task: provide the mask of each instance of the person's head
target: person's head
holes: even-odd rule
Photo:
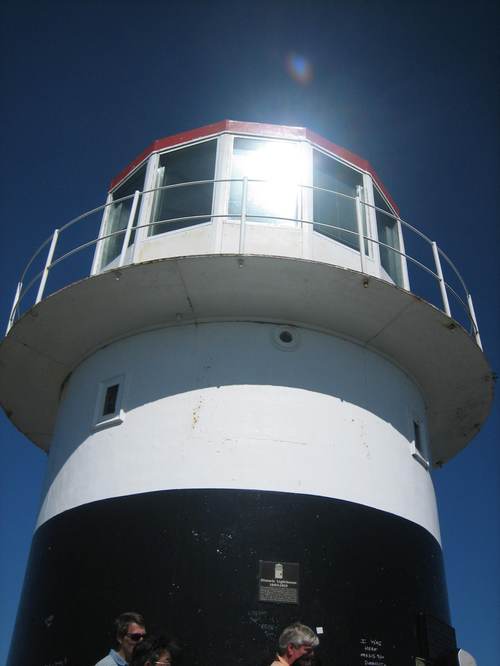
[[[278,654],[286,659],[288,664],[292,664],[304,655],[308,655],[313,653],[314,649],[319,643],[319,639],[312,629],[302,624],[297,622],[285,628],[279,637],[278,646]]]
[[[118,653],[129,663],[134,649],[137,644],[143,640],[146,634],[144,618],[139,613],[131,612],[127,612],[120,615],[115,621],[115,633],[118,646]]]
[[[129,666],[170,666],[172,662],[172,655],[169,641],[163,636],[149,636],[137,644],[134,650]]]

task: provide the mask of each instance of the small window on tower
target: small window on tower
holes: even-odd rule
[[[411,434],[412,456],[427,469],[429,468],[429,457],[425,427],[425,423],[420,418],[416,418],[413,416],[411,420],[412,433]]]
[[[421,433],[420,425],[417,421],[413,421],[414,431],[414,442],[415,446],[419,453],[423,454],[422,450],[422,446]]]
[[[123,422],[124,416],[124,411],[121,407],[123,400],[124,376],[119,376],[99,383],[97,394],[97,400],[95,409],[94,424],[93,422],[94,429],[98,429],[119,424]]]
[[[105,393],[104,404],[102,416],[114,415],[116,411],[116,406],[119,388],[119,384],[115,384],[111,386],[108,386]]]

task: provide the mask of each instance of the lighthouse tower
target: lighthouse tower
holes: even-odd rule
[[[47,476],[8,664],[91,665],[109,649],[108,625],[121,611],[136,610],[144,614],[149,628],[170,629],[183,646],[185,663],[195,666],[257,665],[273,649],[281,628],[298,618],[318,631],[323,664],[395,666],[456,663],[457,645],[449,614],[435,498],[430,470],[447,462],[472,439],[487,416],[492,394],[492,373],[483,353],[471,298],[457,270],[440,247],[399,216],[398,208],[369,162],[303,128],[226,121],[156,141],[112,181],[106,203],[55,231],[31,260],[18,285],[7,332],[0,350],[0,398],[10,419],[33,443],[48,452]],[[429,263],[410,253],[410,241],[415,238],[428,249]],[[433,305],[430,290],[419,291],[421,273],[440,299]]]

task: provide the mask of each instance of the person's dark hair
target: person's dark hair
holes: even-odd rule
[[[308,654],[302,655],[299,659],[294,662],[294,666],[321,666],[321,661],[319,656],[315,653]]]
[[[144,666],[148,661],[152,664],[159,660],[160,656],[166,651],[172,656],[171,642],[164,636],[148,636],[135,646],[132,658],[129,666]]]
[[[141,614],[134,612],[125,612],[120,615],[114,622],[115,626],[115,636],[120,639],[124,637],[127,632],[129,624],[134,623],[142,627],[145,627],[145,622],[143,617]]]

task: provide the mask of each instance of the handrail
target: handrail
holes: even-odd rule
[[[119,256],[119,266],[124,263],[125,255],[132,232],[158,225],[172,225],[176,223],[195,222],[205,219],[213,220],[219,218],[240,220],[239,254],[244,254],[247,221],[260,220],[284,221],[342,232],[358,238],[361,273],[365,273],[365,241],[386,249],[414,265],[428,274],[439,284],[444,312],[451,317],[451,311],[448,300],[448,293],[452,294],[456,300],[463,308],[471,324],[471,332],[480,348],[481,343],[471,295],[462,277],[452,260],[425,234],[398,216],[373,204],[363,201],[359,195],[355,196],[329,189],[307,184],[294,184],[298,192],[307,191],[328,193],[338,197],[353,201],[357,224],[356,231],[319,220],[304,219],[303,213],[300,217],[282,217],[275,215],[253,215],[248,208],[248,184],[272,184],[273,181],[243,177],[236,179],[229,178],[193,181],[167,185],[136,192],[98,206],[75,217],[51,234],[36,250],[21,273],[9,319],[7,334],[19,315],[21,302],[31,288],[41,279],[35,303],[42,300],[49,271],[75,254],[111,238],[123,236],[122,247]],[[134,224],[139,202],[141,197],[179,188],[221,184],[235,182],[241,183],[240,213],[220,213],[208,212],[202,215],[192,215]],[[367,209],[385,215],[426,242],[432,248],[435,270],[403,251],[371,236],[367,224],[367,234],[363,233],[362,211]],[[100,212],[105,216],[108,208],[129,200],[133,200],[126,227],[99,236],[67,251],[59,257],[54,258],[57,241],[64,231]],[[444,279],[440,260],[441,256],[456,276],[465,293],[465,299]],[[25,284],[26,277],[35,260],[49,243],[49,249],[44,268]]]

